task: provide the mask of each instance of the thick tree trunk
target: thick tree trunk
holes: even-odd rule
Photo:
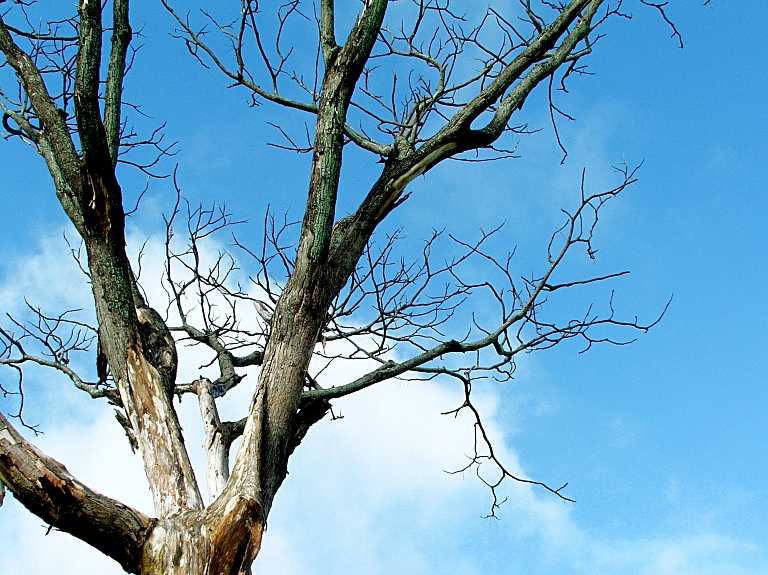
[[[265,522],[260,506],[255,501],[236,498],[227,505],[214,507],[202,512],[192,512],[169,519],[157,521],[149,533],[144,545],[137,573],[141,575],[245,575],[250,573],[250,567],[260,548]]]

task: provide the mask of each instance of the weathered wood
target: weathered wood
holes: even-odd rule
[[[92,490],[73,477],[62,464],[47,456],[23,438],[0,412],[0,481],[6,485],[16,499],[29,510],[52,526],[81,539],[115,560],[128,572],[138,573],[146,537],[152,526],[152,520],[140,512]]]
[[[201,377],[195,384],[204,429],[206,437],[203,447],[206,453],[206,473],[209,501],[213,502],[221,493],[226,485],[229,475],[229,448],[232,442],[227,442],[215,402],[212,383],[208,378]]]

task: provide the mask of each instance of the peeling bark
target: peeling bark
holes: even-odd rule
[[[138,573],[142,575],[243,575],[250,573],[250,567],[260,548],[265,522],[264,516],[257,502],[243,498],[235,498],[226,507],[221,506],[202,512],[194,512],[167,519],[157,521],[148,534],[139,565]]]
[[[158,371],[148,362],[138,345],[128,348],[126,372],[129,384],[118,380],[118,387],[144,458],[145,470],[151,485],[156,514],[160,517],[168,517],[189,510],[202,509],[202,502],[184,444],[177,418],[168,398],[166,389]]]

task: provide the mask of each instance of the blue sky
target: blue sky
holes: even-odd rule
[[[438,415],[460,402],[460,391],[448,383],[389,383],[336,403],[345,419],[319,423],[291,460],[289,476],[277,498],[255,572],[291,575],[399,572],[421,574],[444,573],[768,574],[768,391],[767,233],[768,108],[766,101],[768,7],[754,2],[721,0],[706,8],[693,1],[672,2],[668,12],[684,36],[681,51],[654,10],[628,2],[634,20],[610,22],[589,63],[595,75],[575,80],[558,104],[577,120],[559,124],[569,156],[562,166],[541,93],[527,102],[522,117],[542,132],[520,139],[518,159],[492,165],[447,163],[411,184],[412,197],[392,216],[414,242],[438,227],[465,238],[507,222],[494,247],[502,253],[517,245],[520,275],[542,267],[547,237],[560,222],[560,208],[574,206],[582,167],[589,185],[598,188],[613,183],[612,165],[643,162],[638,183],[608,207],[597,231],[597,262],[577,257],[568,271],[574,275],[632,270],[614,283],[616,309],[627,317],[654,318],[674,294],[669,311],[659,325],[627,347],[597,346],[584,355],[572,344],[523,357],[514,383],[479,387],[479,402],[505,461],[526,475],[555,484],[568,482],[569,505],[540,490],[509,484],[499,521],[485,520],[490,494],[472,475],[452,476],[442,471],[459,467],[471,444],[470,422]],[[191,200],[225,201],[233,214],[251,219],[243,238],[257,242],[260,220],[267,205],[301,214],[309,160],[265,146],[276,135],[266,123],[309,120],[266,105],[249,109],[246,95],[192,62],[183,47],[165,34],[172,24],[163,13],[137,5],[133,18],[134,29],[146,22],[142,47],[126,92],[179,143],[179,182]],[[41,159],[14,140],[0,141],[3,261],[0,265],[0,307],[18,313],[25,297],[47,307],[89,306],[88,286],[68,257],[61,235],[67,227]],[[27,382],[28,419],[46,431],[36,442],[91,487],[148,511],[152,510],[138,456],[132,456],[108,406],[85,398],[55,376],[33,371]],[[3,573],[119,573],[121,568],[66,535],[47,530],[9,497],[0,511],[0,563]],[[129,222],[129,248],[136,252],[147,236],[147,284],[158,262],[160,214],[173,201],[168,184],[153,184],[140,212]],[[349,209],[372,172],[370,159],[352,151],[346,155],[339,210]],[[179,407],[196,464],[202,437],[191,400]],[[560,307],[581,310],[586,301],[605,302],[606,291],[599,289],[563,301]],[[129,203],[143,187],[143,180],[127,170],[122,183]],[[233,418],[247,401],[247,387],[225,406]],[[196,376],[196,357],[187,350],[184,376]]]

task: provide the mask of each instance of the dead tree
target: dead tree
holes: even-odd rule
[[[210,266],[201,259],[199,245],[214,233],[226,232],[233,222],[226,210],[189,207],[180,197],[167,221],[166,270],[145,270],[141,281],[162,281],[170,297],[165,316],[148,305],[125,250],[125,207],[115,165],[124,161],[149,173],[168,151],[158,130],[143,140],[126,129],[122,88],[132,55],[128,0],[80,1],[76,15],[40,15],[50,6],[0,1],[0,104],[6,137],[33,146],[46,162],[59,202],[83,241],[98,325],[81,323],[71,311],[54,314],[32,307],[31,321],[10,318],[0,332],[0,361],[22,388],[24,366],[33,363],[55,369],[92,397],[113,403],[132,446],[141,453],[154,502],[154,518],[89,489],[30,443],[0,413],[0,479],[17,500],[50,525],[79,538],[116,560],[127,572],[145,574],[245,574],[256,556],[275,494],[286,477],[288,459],[312,425],[330,413],[331,401],[393,378],[451,378],[463,387],[466,399],[457,409],[475,414],[476,451],[468,466],[494,465],[501,479],[486,479],[497,507],[496,487],[506,478],[532,482],[565,499],[562,490],[510,474],[496,457],[471,399],[472,382],[480,378],[510,379],[517,355],[577,337],[588,347],[597,342],[627,343],[617,331],[646,331],[655,323],[619,320],[609,302],[603,315],[591,310],[566,320],[550,318],[544,304],[555,292],[609,280],[619,275],[561,280],[557,268],[578,247],[593,255],[592,239],[601,206],[634,182],[635,170],[622,166],[616,188],[591,192],[582,180],[580,197],[552,238],[540,274],[517,278],[508,256],[497,257],[485,248],[490,232],[471,242],[454,238],[456,257],[440,263],[430,253],[440,234],[426,240],[421,259],[409,264],[393,256],[398,233],[371,241],[378,226],[408,198],[408,184],[446,159],[481,160],[511,156],[510,134],[526,131],[512,119],[539,84],[549,85],[553,122],[557,114],[551,91],[582,72],[605,21],[622,15],[621,0],[521,1],[507,12],[492,6],[470,16],[457,12],[448,0],[366,1],[342,13],[331,0],[289,0],[271,9],[252,0],[233,5],[232,18],[206,12],[185,15],[167,0],[162,3],[176,23],[176,34],[201,64],[218,69],[231,84],[249,92],[253,101],[291,108],[315,122],[300,138],[289,126],[279,126],[283,147],[312,155],[303,219],[295,224],[267,215],[263,246],[234,245],[258,265],[259,298],[229,281],[237,261],[225,252]],[[339,219],[336,208],[344,146],[358,146],[379,160],[375,181],[350,215]],[[208,504],[205,508],[174,409],[174,397],[196,394],[206,435]],[[207,347],[220,373],[216,379],[176,382],[178,341]],[[220,421],[216,401],[240,382],[247,366],[258,366],[258,380],[249,410],[240,421]],[[376,368],[351,382],[324,381],[321,373],[328,362],[361,358],[378,363]],[[490,325],[458,312],[473,297],[491,298],[499,313]],[[71,353],[96,353],[97,378],[90,382],[70,368]],[[470,259],[486,263],[491,275],[478,281],[462,267]],[[244,306],[257,306],[261,327],[247,329],[240,320]],[[157,153],[152,161],[133,160],[132,151],[149,146]],[[230,447],[237,436],[243,441],[230,467]],[[186,224],[187,242],[175,235]],[[309,48],[300,60],[293,54]]]

